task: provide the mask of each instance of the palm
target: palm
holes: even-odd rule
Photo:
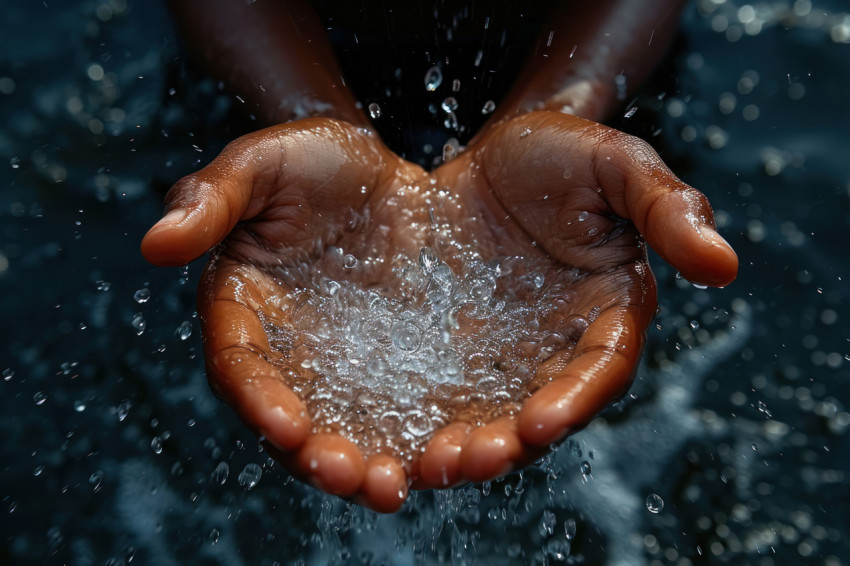
[[[645,147],[629,145],[634,139],[579,119],[543,112],[522,117],[489,130],[467,152],[430,174],[392,155],[373,136],[340,123],[317,121],[258,132],[229,148],[207,169],[175,186],[171,207],[200,211],[183,222],[208,228],[182,231],[184,241],[175,246],[169,231],[151,231],[144,253],[159,263],[183,263],[231,233],[210,261],[199,293],[210,382],[250,426],[262,434],[280,459],[319,487],[388,511],[403,501],[409,477],[416,488],[492,478],[537,455],[542,447],[583,425],[627,388],[655,307],[654,283],[636,227],[623,218],[632,218],[664,257],[676,264],[686,275],[710,283],[725,282],[734,267],[714,243],[689,260],[700,243],[692,233],[679,252],[659,237],[647,223],[664,223],[683,233],[694,227],[687,222],[711,223],[711,212],[702,196],[678,182]],[[466,345],[449,353],[459,357],[467,378],[448,384],[444,374],[430,385],[421,375],[433,371],[428,358],[413,360],[420,365],[384,367],[387,374],[409,373],[400,400],[399,389],[378,389],[363,368],[373,344],[347,318],[341,325],[326,327],[337,318],[321,311],[334,303],[321,300],[328,280],[344,284],[346,304],[358,304],[358,290],[378,289],[387,299],[422,303],[405,274],[413,273],[420,294],[428,294],[434,282],[423,281],[415,261],[423,249],[434,249],[451,269],[458,287],[484,266],[508,257],[514,262],[514,276],[506,276],[491,290],[518,303],[526,300],[533,308],[501,310],[511,315],[513,327],[462,293],[455,309],[454,339]],[[480,394],[495,365],[503,358],[529,372],[506,371],[500,396]],[[387,411],[420,415],[419,429],[411,436],[408,424],[382,422]],[[418,324],[417,353],[439,345],[426,342],[428,324]],[[675,181],[680,195],[657,187]],[[408,351],[397,357],[399,364],[412,364]],[[529,276],[545,282],[528,287]],[[220,209],[203,202],[226,201]],[[677,225],[673,215],[690,215]]]

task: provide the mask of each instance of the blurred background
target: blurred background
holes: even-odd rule
[[[398,514],[384,517],[319,493],[288,476],[206,386],[194,296],[202,261],[177,270],[147,266],[137,250],[141,236],[160,215],[162,196],[172,182],[210,161],[226,142],[253,127],[235,100],[188,63],[163,4],[135,0],[47,1],[6,4],[0,19],[0,523],[0,564],[515,564],[850,564],[850,445],[848,441],[850,356],[848,230],[850,217],[850,11],[843,1],[695,0],[685,9],[680,35],[657,75],[611,124],[649,140],[678,175],[710,196],[720,229],[742,259],[739,280],[723,290],[695,288],[660,261],[653,261],[662,305],[630,395],[539,463],[501,480],[446,491],[415,493]],[[439,107],[468,62],[441,66],[444,83],[422,95],[435,142],[410,158],[429,161],[456,132]],[[484,101],[500,96],[494,85],[460,97],[460,122],[472,129]],[[398,94],[380,84],[360,99],[386,108],[378,128],[401,131],[392,121]],[[423,78],[434,63],[426,54],[403,71]],[[494,73],[513,72],[490,57]]]

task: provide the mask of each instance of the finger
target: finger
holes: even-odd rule
[[[358,491],[364,480],[366,468],[362,454],[358,447],[348,440],[335,433],[320,433],[309,437],[299,451],[296,457],[296,463],[299,472],[318,488],[328,493],[344,497],[351,497]]]
[[[463,478],[460,466],[460,457],[462,447],[468,437],[471,427],[468,423],[457,422],[448,425],[436,432],[434,436],[428,443],[418,463],[418,473],[417,482],[413,485],[417,489],[440,488],[449,487],[461,482]]]
[[[461,470],[466,479],[477,482],[496,478],[508,473],[523,454],[523,445],[518,434],[516,421],[514,417],[501,417],[471,432],[462,449],[460,460]]]
[[[363,482],[360,488],[360,494],[354,499],[360,504],[382,513],[391,513],[397,511],[406,499],[408,491],[407,479],[404,470],[398,461],[390,456],[380,454],[370,458],[366,464]]]
[[[304,404],[289,387],[280,369],[268,361],[271,357],[268,339],[258,315],[262,305],[262,294],[257,274],[247,267],[236,268],[225,263],[209,266],[199,293],[199,309],[204,330],[204,346],[210,384],[251,428],[282,450],[293,450],[302,445],[311,430],[311,423]]]
[[[145,258],[157,265],[185,265],[222,241],[238,222],[265,216],[275,221],[259,231],[258,236],[273,239],[310,231],[314,213],[310,205],[314,202],[332,202],[342,213],[367,197],[359,189],[363,186],[373,187],[383,156],[369,135],[351,125],[331,120],[312,119],[266,129],[242,137],[229,144],[211,163],[199,171],[178,181],[166,196],[166,214],[154,225],[143,239],[141,249]],[[340,201],[338,191],[345,191],[346,198]]]
[[[735,279],[738,265],[737,257],[730,245],[716,232],[713,212],[707,199],[702,193],[678,179],[649,145],[638,138],[610,130],[595,156],[594,165],[599,183],[616,213],[631,220],[653,249],[681,273],[683,277],[695,283],[723,287]]]
[[[517,428],[519,436],[524,442],[534,446],[545,446],[583,428],[593,417],[626,392],[632,381],[634,369],[643,349],[645,329],[652,315],[648,308],[654,304],[653,300],[644,307],[637,308],[621,305],[615,305],[601,312],[599,316],[588,328],[576,346],[575,357],[563,367],[557,368],[551,382],[534,393],[520,411]],[[538,374],[545,374],[549,368],[544,365],[538,370]]]

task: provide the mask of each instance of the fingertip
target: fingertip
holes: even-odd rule
[[[367,462],[363,482],[360,488],[360,493],[357,499],[360,503],[376,511],[383,513],[392,513],[398,510],[406,499],[408,492],[407,478],[404,470],[397,460],[387,455],[376,455]]]
[[[186,239],[181,236],[186,226],[186,221],[189,216],[188,211],[183,208],[176,208],[171,210],[152,226],[143,238],[141,245],[141,251],[146,260],[155,265],[170,267],[184,265],[194,260],[196,256],[188,257],[182,240]]]
[[[363,481],[365,472],[365,463],[361,452],[358,447],[348,440],[334,433],[323,433],[310,436],[298,452],[296,461],[300,473],[318,488],[328,493],[343,497],[350,497],[357,493]]]
[[[279,449],[287,451],[295,450],[304,444],[311,430],[311,421],[303,404],[291,390],[283,386],[284,391],[277,392],[274,396],[264,395],[265,407],[258,409],[254,417],[259,431],[269,442]]]
[[[514,465],[523,455],[523,446],[516,430],[516,421],[512,418],[503,418],[492,422],[472,432],[463,447],[460,459],[462,473],[469,480],[478,482],[492,479],[505,475],[513,469]]]
[[[710,247],[704,249],[703,255],[708,259],[703,266],[703,270],[692,279],[687,278],[696,283],[700,283],[716,287],[722,287],[729,284],[736,278],[739,264],[737,255],[731,245],[714,229],[706,224],[699,227],[700,236]]]
[[[463,423],[454,423],[439,430],[426,446],[418,464],[418,480],[416,488],[443,488],[452,486],[463,480],[460,467],[460,458],[462,447],[468,437],[470,425]]]

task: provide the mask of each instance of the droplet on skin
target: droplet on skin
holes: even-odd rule
[[[343,267],[347,269],[352,269],[357,266],[358,260],[354,255],[350,254],[346,254],[343,258]]]

